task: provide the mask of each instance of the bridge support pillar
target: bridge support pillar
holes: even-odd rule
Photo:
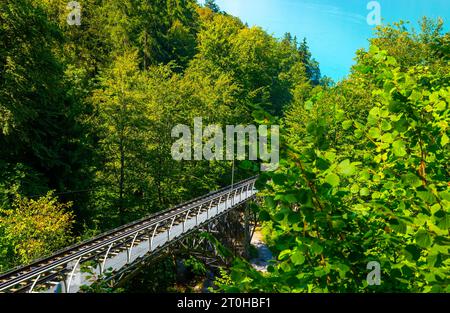
[[[244,206],[244,249],[243,254],[244,258],[249,259],[250,257],[250,246],[251,240],[250,219],[250,211],[251,209],[247,202]]]

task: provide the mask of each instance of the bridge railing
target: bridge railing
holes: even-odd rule
[[[177,207],[124,226],[72,247],[66,249],[50,257],[35,262],[27,266],[19,268],[0,276],[0,292],[33,292],[37,290],[49,292],[77,292],[81,285],[87,285],[92,284],[92,273],[81,273],[81,264],[89,264],[90,270],[98,277],[104,274],[107,268],[115,272],[134,263],[149,253],[154,253],[174,240],[194,230],[224,214],[233,208],[253,198],[256,193],[255,186],[256,178],[251,178],[194,200]]]

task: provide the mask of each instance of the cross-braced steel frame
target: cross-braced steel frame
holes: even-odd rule
[[[255,186],[256,176],[231,186],[195,199],[176,207],[123,226],[80,244],[70,247],[47,258],[39,260],[29,265],[11,271],[0,276],[0,292],[60,292],[71,293],[79,291],[82,285],[89,285],[102,278],[107,270],[115,275],[122,275],[130,268],[139,263],[144,259],[168,249],[171,245],[214,222],[236,208],[254,198],[256,193]]]

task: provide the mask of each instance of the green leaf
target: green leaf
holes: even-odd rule
[[[413,245],[409,245],[405,247],[404,252],[405,255],[408,260],[412,261],[412,260],[416,261],[419,259],[420,255],[420,249],[416,247],[418,246]]]
[[[275,221],[280,222],[284,220],[285,216],[285,214],[280,212],[280,213],[275,214],[274,219]]]
[[[344,121],[342,124],[342,128],[345,130],[347,130],[350,129],[353,125],[353,121],[351,120],[346,120],[348,121]]]
[[[281,251],[278,257],[278,260],[283,260],[287,259],[291,254],[293,252],[289,249]]]
[[[369,171],[365,169],[363,170],[359,173],[359,180],[363,182],[365,182],[369,180],[370,180],[371,176]]]
[[[436,200],[434,195],[430,192],[426,191],[417,191],[416,193],[418,198],[422,200],[424,202],[430,204],[434,204]]]
[[[252,114],[256,122],[261,123],[264,121],[265,117],[265,112],[261,110],[257,110],[259,111],[254,111]]]
[[[365,187],[360,190],[360,195],[363,196],[369,196],[370,194],[370,190],[367,188]]]
[[[300,222],[301,220],[301,216],[300,214],[295,212],[291,212],[290,214],[289,212],[288,218],[288,222],[292,224],[295,224]]]
[[[359,193],[360,190],[359,185],[355,184],[353,184],[350,190],[351,192],[355,194]]]
[[[272,178],[273,182],[277,185],[285,185],[283,184],[287,181],[287,177],[286,174],[281,173],[277,173],[272,176]]]
[[[390,225],[393,230],[399,233],[405,234],[407,230],[407,227],[405,223],[399,220],[395,219],[391,221],[390,220]]]
[[[423,248],[427,248],[431,246],[432,242],[432,239],[427,230],[419,230],[416,235],[415,238],[417,245],[418,245]]]
[[[346,273],[350,271],[350,267],[345,264],[341,263],[340,263],[336,266],[339,271],[339,274],[340,278],[345,278],[346,274]]]
[[[449,137],[447,136],[448,135],[444,133],[444,134],[441,139],[441,146],[443,147],[447,145],[450,141]]]
[[[393,125],[395,130],[401,133],[403,133],[407,131],[409,127],[409,124],[406,118],[403,117],[398,120],[399,121],[392,123],[395,125]]]
[[[270,221],[271,219],[270,215],[267,211],[263,210],[261,212],[260,210],[259,216],[259,220],[262,221]]]
[[[350,176],[354,174],[356,170],[355,166],[350,163],[350,160],[347,159],[347,160],[342,161],[338,166],[339,173],[345,176]]]
[[[371,44],[369,48],[369,52],[372,54],[374,54],[374,55],[379,53],[380,52],[380,48],[374,44]]]
[[[359,66],[355,66],[355,70],[364,74],[365,74],[369,73],[372,69],[372,67],[364,65],[357,65]]]
[[[387,65],[396,66],[398,64],[395,58],[391,56],[388,56],[387,59],[386,63]]]
[[[384,135],[383,133],[382,139],[381,137],[382,142],[386,143],[390,143],[389,144],[393,142],[393,138],[391,133],[385,133]]]
[[[340,182],[340,180],[339,176],[333,173],[330,173],[325,179],[325,181],[333,187],[335,187],[339,186]]]
[[[296,203],[298,202],[296,196],[297,195],[291,194],[286,194],[288,195],[284,195],[283,197],[285,201],[292,204],[292,203]]]
[[[271,209],[275,208],[276,206],[276,204],[273,197],[267,196],[266,196],[264,200],[265,200],[265,204],[266,208]]]
[[[388,109],[393,113],[397,113],[401,111],[402,110],[404,106],[402,102],[400,101],[390,100],[389,103]]]
[[[380,109],[377,107],[373,107],[369,112],[369,117],[373,118],[377,120],[378,120],[378,119],[380,115]]]
[[[326,270],[320,269],[314,272],[314,276],[319,278],[325,276],[327,273],[324,271]]]
[[[415,90],[411,93],[411,94],[409,98],[413,101],[418,101],[422,99],[422,94],[419,92]]]
[[[245,160],[240,163],[239,167],[243,169],[248,170],[253,168],[253,162],[248,160]]]
[[[440,101],[436,106],[436,110],[441,112],[446,110],[447,105],[445,101]]]
[[[439,191],[439,195],[442,199],[450,202],[450,192],[445,190],[444,190],[440,192]]]
[[[377,139],[381,137],[381,133],[379,129],[374,127],[370,129],[368,133],[369,136],[374,139]]]
[[[450,214],[448,214],[444,212],[444,216],[440,219],[437,225],[440,229],[444,230],[448,230],[450,227]]]
[[[290,267],[289,263],[285,262],[282,262],[280,265],[281,270],[283,270],[285,272],[289,272],[291,269],[291,265]]]
[[[339,122],[343,121],[343,120],[345,116],[345,111],[340,109],[339,108],[336,112],[335,118],[336,116],[336,121]]]
[[[402,157],[406,155],[407,154],[405,146],[405,143],[401,140],[396,140],[392,145],[393,149],[392,150],[394,154],[398,157]]]
[[[310,199],[310,192],[304,189],[303,189],[299,191],[297,195],[297,199],[299,203],[304,204],[308,203],[308,202]]]
[[[324,156],[326,160],[328,160],[330,162],[334,162],[336,158],[336,153],[332,151],[327,151]]]
[[[291,258],[292,262],[296,265],[300,265],[304,264],[305,260],[305,257],[301,251],[296,251],[296,252],[292,254]]]
[[[318,157],[320,158],[317,158],[316,163],[317,168],[324,171],[325,170],[329,168],[330,167],[330,163],[326,160],[322,158]]]
[[[305,104],[305,109],[308,111],[312,110],[312,109],[314,105],[314,103],[310,100],[308,100]]]
[[[384,131],[388,131],[392,129],[392,126],[390,122],[386,120],[383,120],[381,126],[382,130]]]
[[[323,247],[319,244],[317,242],[313,242],[313,244],[311,246],[311,250],[314,254],[318,255],[322,253],[323,251]]]
[[[409,174],[402,175],[401,178],[402,182],[405,186],[410,187],[408,186],[415,188],[420,187],[422,184],[422,182],[418,176],[412,173],[407,173]]]
[[[364,133],[364,131],[359,129],[356,129],[354,132],[354,134],[355,138],[359,139],[363,137]]]

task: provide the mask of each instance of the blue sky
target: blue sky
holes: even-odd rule
[[[306,37],[313,55],[320,64],[322,74],[332,77],[336,81],[346,76],[349,72],[356,50],[360,48],[367,48],[368,44],[367,39],[373,35],[373,27],[366,22],[367,15],[371,12],[367,9],[368,0],[215,0],[221,9],[240,18],[251,26],[257,25],[279,38],[287,31],[300,38]],[[411,21],[414,25],[423,15],[435,18],[442,17],[447,25],[450,21],[450,0],[378,0],[381,7],[381,15],[384,23],[391,23],[402,19]]]

